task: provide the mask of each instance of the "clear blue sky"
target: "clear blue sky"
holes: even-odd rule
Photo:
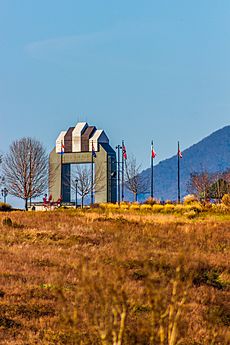
[[[187,1],[183,0],[118,0],[114,1],[102,0],[38,0],[0,0],[0,137],[1,141],[0,150],[5,153],[14,139],[26,136],[36,137],[50,150],[54,145],[57,135],[80,120],[104,129],[110,138],[113,147],[124,138],[128,151],[135,154],[144,169],[149,166],[150,141],[154,139],[157,156],[157,162],[176,153],[177,140],[180,140],[182,149],[188,147],[213,131],[229,124],[230,100],[230,1],[196,0]]]

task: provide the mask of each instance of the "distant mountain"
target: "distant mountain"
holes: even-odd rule
[[[211,172],[222,172],[229,168],[230,168],[230,126],[225,127],[216,131],[196,144],[183,151],[183,157],[180,161],[181,167],[181,195],[182,197],[187,194],[187,185],[191,172],[200,172],[205,170]],[[174,156],[161,162],[154,167],[154,196],[159,199],[164,200],[168,199],[175,200],[177,199],[177,155]],[[150,168],[143,171],[141,174],[144,178],[150,178]]]

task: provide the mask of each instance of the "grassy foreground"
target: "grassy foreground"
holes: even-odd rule
[[[227,344],[229,339],[227,331],[230,324],[229,291],[229,240],[230,218],[228,214],[223,217],[207,214],[191,220],[182,215],[166,214],[154,214],[137,211],[96,210],[66,210],[50,212],[20,212],[0,213],[0,344],[73,344],[132,345],[136,344],[157,345],[172,345]]]

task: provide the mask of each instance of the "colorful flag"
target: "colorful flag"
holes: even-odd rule
[[[122,151],[123,157],[126,161],[127,158],[127,155],[126,148],[123,143],[122,146]]]
[[[178,154],[179,158],[182,158],[182,153],[179,147],[178,150]]]
[[[65,147],[62,141],[61,142],[61,152],[58,153],[60,154],[64,154],[64,149]]]
[[[155,158],[156,157],[156,153],[153,146],[153,144],[152,142],[151,149],[151,154],[152,158]]]
[[[96,158],[96,154],[95,149],[92,141],[92,155],[95,159]]]

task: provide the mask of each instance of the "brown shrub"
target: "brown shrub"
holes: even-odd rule
[[[214,215],[210,218],[187,219],[178,213],[174,215],[157,214],[135,210],[127,212],[95,209],[91,210],[66,210],[50,212],[11,212],[10,216],[13,224],[24,224],[22,229],[4,226],[1,222],[6,215],[0,215],[0,248],[1,252],[0,269],[0,322],[1,327],[0,344],[120,344],[128,345],[141,344],[174,344],[176,340],[183,344],[227,344],[227,331],[229,324],[229,317],[227,309],[229,290],[227,257],[229,238],[229,220],[215,220]]]

